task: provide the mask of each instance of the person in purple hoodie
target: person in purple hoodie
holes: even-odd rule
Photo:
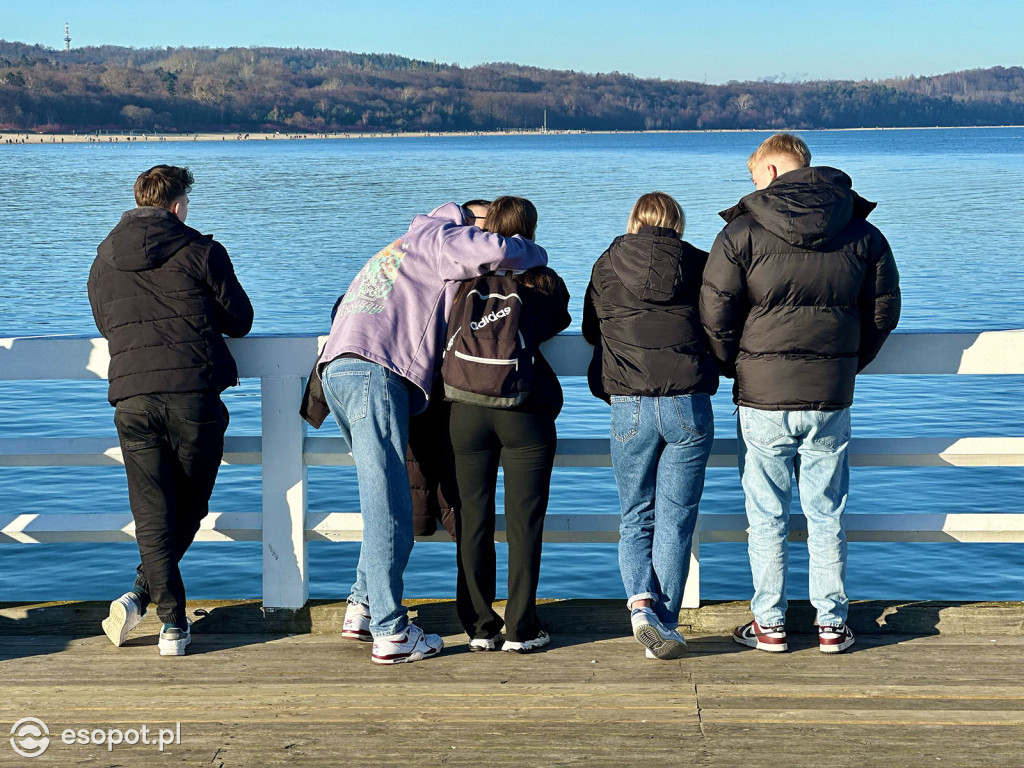
[[[372,662],[382,664],[411,662],[437,655],[443,647],[442,639],[410,623],[402,603],[403,575],[413,544],[412,504],[405,462],[410,417],[424,410],[439,368],[449,311],[461,281],[498,269],[523,270],[547,264],[545,249],[519,236],[505,237],[466,224],[472,220],[460,205],[448,203],[413,219],[408,231],[369,260],[353,280],[339,305],[318,368],[326,401],[352,451],[357,470],[363,535],[356,575],[345,616],[342,637],[373,642]]]

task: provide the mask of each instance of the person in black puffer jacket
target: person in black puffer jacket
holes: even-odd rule
[[[682,240],[685,220],[679,204],[667,194],[655,192],[643,195],[634,206],[626,234],[616,239],[594,265],[584,304],[583,335],[595,347],[588,377],[593,394],[611,403],[611,455],[621,506],[619,561],[635,636],[651,658],[676,659],[685,649],[685,641],[676,629],[689,563],[692,540],[714,431],[710,397],[718,388],[718,372],[699,322],[698,299],[707,253]]]
[[[190,640],[184,589],[178,565],[208,511],[208,503],[223,453],[223,439],[229,418],[219,393],[238,382],[237,368],[221,334],[246,336],[253,322],[252,304],[236,278],[224,246],[184,224],[193,177],[186,167],[157,166],[139,176],[135,185],[137,208],[127,211],[99,248],[88,279],[88,291],[96,326],[108,342],[110,355],[108,400],[115,406],[114,420],[122,450],[141,559],[134,589],[113,602],[102,628],[115,645],[120,646],[153,600],[164,626],[158,643],[161,655],[182,655]]]
[[[735,378],[734,399],[739,407],[740,469],[749,525],[749,552],[754,582],[753,621],[734,630],[735,642],[766,651],[786,651],[786,545],[792,476],[796,475],[808,531],[810,600],[817,610],[820,651],[838,653],[855,642],[846,622],[849,602],[845,592],[846,539],[842,522],[849,486],[847,447],[850,439],[850,414],[856,374],[872,361],[899,320],[900,308],[899,275],[886,237],[865,219],[875,206],[857,195],[848,176],[835,168],[810,166],[810,151],[801,138],[779,133],[763,142],[747,161],[756,190],[721,215],[728,222],[714,243],[705,272],[700,304],[701,318],[723,374]]]

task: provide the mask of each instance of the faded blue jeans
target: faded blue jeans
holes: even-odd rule
[[[802,508],[806,520],[809,561],[809,595],[820,626],[839,626],[846,622],[849,602],[844,586],[846,572],[847,544],[842,517],[846,506],[849,487],[848,446],[851,432],[849,408],[835,411],[770,411],[740,406],[738,419],[740,473],[748,518],[748,549],[754,588],[751,610],[760,626],[784,625],[787,606],[786,588],[789,518],[792,495],[792,477],[796,475]]]
[[[668,628],[676,628],[689,564],[692,541],[714,432],[710,396],[705,394],[660,397],[638,396],[611,396],[611,456],[622,512],[618,553],[620,569],[628,604],[641,599],[651,599],[658,619]]]
[[[374,638],[401,632],[408,623],[407,610],[402,604],[403,576],[413,545],[412,502],[405,459],[408,440],[411,383],[379,364],[352,358],[339,358],[328,364],[321,375],[325,397],[354,458],[357,472],[363,533],[355,580],[349,601],[369,606],[371,619],[370,630]]]

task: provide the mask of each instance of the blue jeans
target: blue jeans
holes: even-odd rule
[[[740,406],[739,411],[739,465],[748,521],[748,549],[754,587],[751,609],[760,626],[775,626],[785,624],[789,517],[792,498],[792,476],[796,475],[802,508],[807,523],[809,563],[809,594],[820,626],[839,626],[846,622],[849,601],[844,589],[847,549],[842,517],[847,501],[849,486],[848,446],[851,432],[849,408],[836,411],[770,411]]]
[[[351,451],[356,465],[363,529],[363,534],[355,581],[348,601],[368,605],[371,617],[370,632],[376,637],[402,632],[407,624],[407,609],[402,605],[403,576],[413,545],[412,503],[405,460],[408,438],[411,384],[397,374],[376,363],[350,358],[339,358],[328,364],[322,374],[323,388],[328,404]]]
[[[638,396],[611,396],[611,456],[622,512],[618,553],[620,569],[628,604],[641,599],[651,599],[658,619],[668,628],[676,628],[689,565],[690,553],[714,430],[710,396],[706,394],[660,397]]]

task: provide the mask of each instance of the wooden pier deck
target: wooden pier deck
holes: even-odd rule
[[[18,610],[0,608],[0,679],[4,728],[29,715],[48,725],[52,743],[39,759],[20,758],[8,744],[0,745],[0,765],[121,766],[377,766],[732,766],[764,763],[773,766],[1018,767],[1024,765],[1024,647],[1018,603],[993,608],[1018,624],[990,634],[861,634],[850,652],[833,658],[819,653],[813,634],[792,635],[791,653],[774,655],[741,648],[720,631],[691,635],[689,655],[671,663],[645,660],[640,646],[626,634],[621,605],[568,602],[542,606],[554,639],[549,649],[529,655],[467,652],[465,635],[455,633],[450,602],[419,605],[420,624],[445,631],[446,652],[437,659],[390,668],[370,664],[368,644],[342,640],[322,621],[301,634],[226,634],[213,609],[196,623],[189,656],[163,659],[155,651],[157,624],[151,615],[122,648],[114,648],[103,635],[23,634],[34,625],[10,620]],[[67,745],[60,741],[64,729],[174,728],[180,722],[181,742],[166,747]],[[101,608],[93,603],[63,607],[88,625]],[[59,632],[60,626],[35,624],[37,632]],[[81,634],[79,622],[67,621],[67,633]]]

